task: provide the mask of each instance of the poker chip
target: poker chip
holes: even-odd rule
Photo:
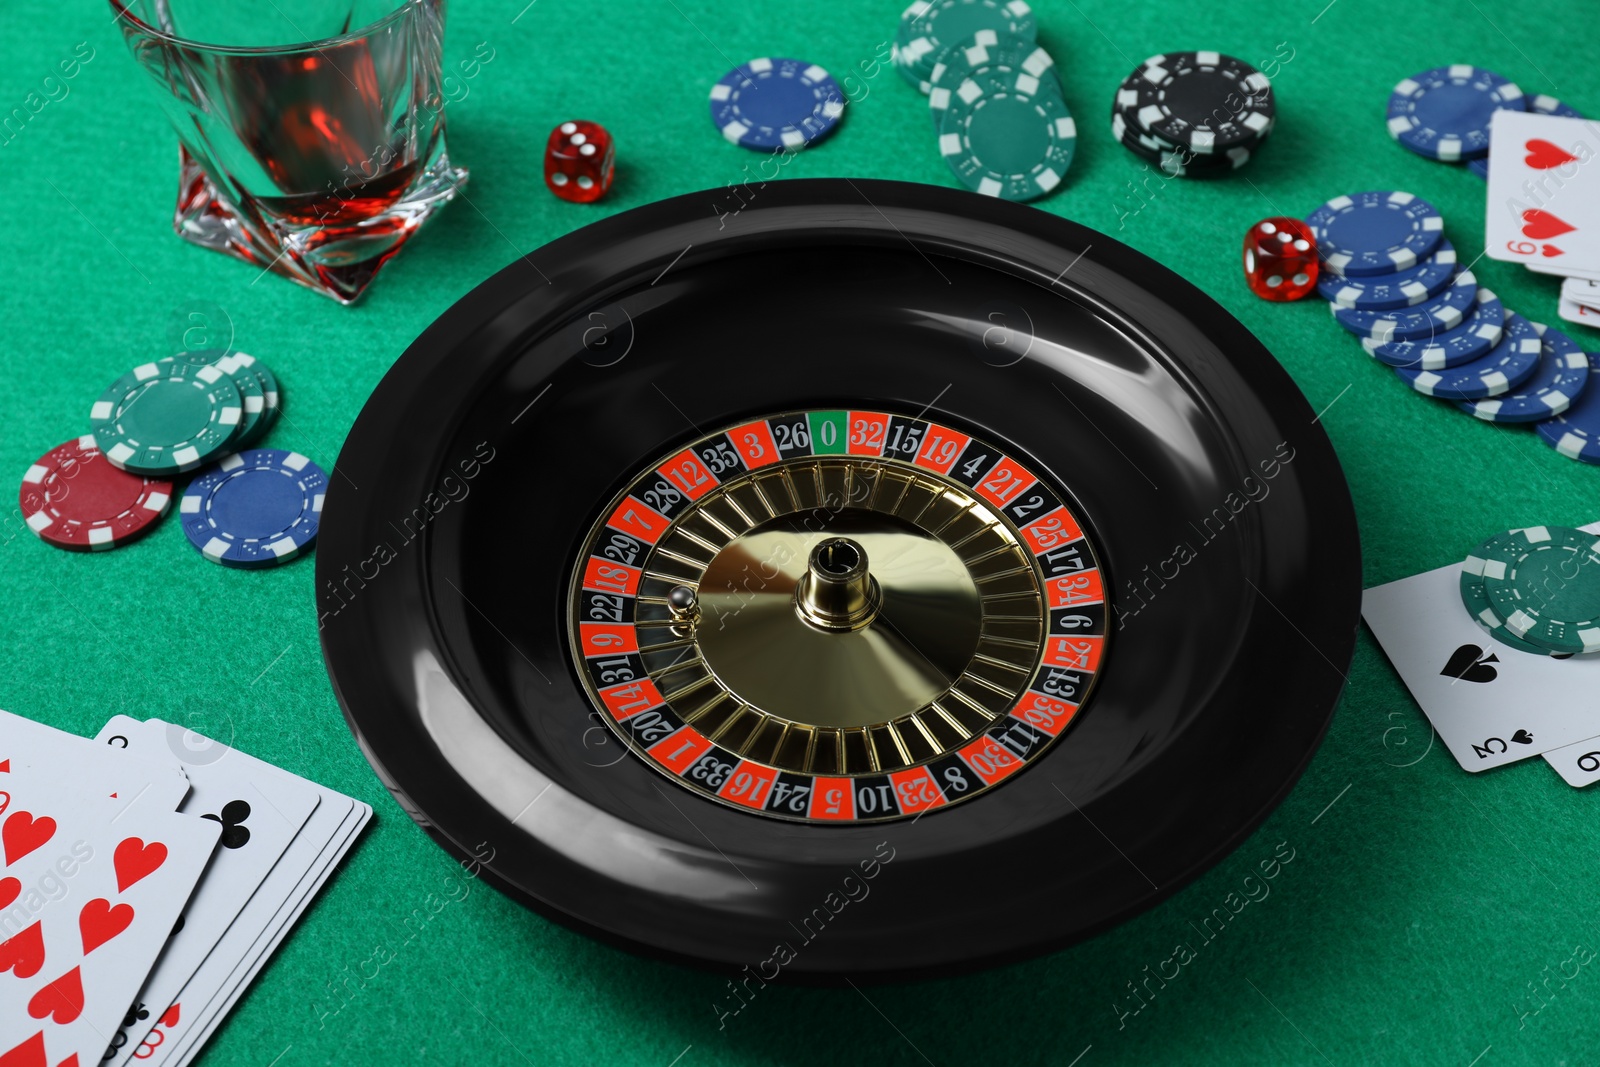
[[[198,366],[215,365],[228,374],[240,391],[242,405],[240,427],[228,447],[236,451],[249,447],[261,440],[276,422],[280,404],[279,386],[276,377],[267,365],[249,354],[228,349],[188,349],[167,358],[180,362],[187,362]],[[258,394],[260,401],[252,401]]]
[[[732,70],[711,88],[709,104],[712,121],[730,143],[755,150],[793,150],[819,142],[836,128],[845,107],[845,98],[838,85],[824,68],[795,59],[758,58]]]
[[[1534,375],[1514,391],[1495,398],[1459,404],[1462,410],[1487,421],[1509,423],[1540,421],[1562,414],[1584,391],[1589,378],[1589,359],[1563,331],[1548,328],[1542,323],[1529,323],[1541,341],[1541,359]],[[1509,320],[1520,320],[1520,316],[1510,315]]]
[[[60,548],[83,551],[108,550],[129,542],[148,532],[170,507],[173,487],[169,482],[126,472],[111,465],[103,456],[90,433],[52,449],[28,468],[20,488],[19,507],[25,523],[39,538]]]
[[[1469,269],[1459,273],[1443,293],[1426,303],[1413,308],[1384,311],[1348,309],[1330,305],[1333,316],[1342,327],[1355,334],[1383,343],[1432,337],[1460,326],[1474,305],[1478,287],[1475,276]]]
[[[1434,252],[1410,268],[1389,274],[1364,277],[1349,277],[1325,270],[1318,276],[1318,294],[1337,307],[1359,310],[1387,310],[1413,306],[1429,300],[1447,288],[1456,273],[1457,258],[1453,244],[1442,238]]]
[[[1206,178],[1223,175],[1239,168],[1252,158],[1252,148],[1240,145],[1209,155],[1201,155],[1190,150],[1169,144],[1129,123],[1126,116],[1119,112],[1114,112],[1112,120],[1112,134],[1134,154],[1156,165],[1169,176]]]
[[[1540,94],[1525,98],[1528,111],[1557,117],[1584,118],[1582,113],[1554,97],[1544,94]],[[1489,164],[1487,155],[1481,158],[1469,160],[1467,164],[1469,170],[1481,178],[1487,180]]]
[[[1428,338],[1409,341],[1378,342],[1369,337],[1360,339],[1363,347],[1377,361],[1393,367],[1432,370],[1451,368],[1481,359],[1501,342],[1507,317],[1502,303],[1493,292],[1479,285],[1474,296],[1475,307],[1465,321],[1454,329]]]
[[[1000,39],[994,31],[985,29],[980,31],[965,41],[942,49],[927,78],[927,88],[923,91],[930,94],[948,79],[951,85],[959,84],[962,79],[970,75],[974,65],[984,65],[991,59],[992,51],[1000,46]],[[934,119],[936,128],[941,114],[936,113]]]
[[[1403,191],[1373,191],[1331,199],[1307,217],[1326,268],[1349,277],[1364,277],[1409,269],[1435,250],[1442,239],[1443,221],[1436,209],[1425,200]]]
[[[1549,650],[1525,640],[1510,631],[1496,612],[1485,588],[1483,574],[1488,559],[1503,550],[1510,542],[1512,531],[1505,531],[1485,540],[1463,560],[1459,582],[1460,597],[1466,610],[1476,623],[1498,642],[1527,653],[1544,656],[1553,654]]]
[[[1038,90],[1034,95],[1023,92],[1015,79],[968,78],[952,91],[939,136],[940,151],[953,172],[966,187],[978,193],[1023,202],[1045,195],[1058,185],[1072,162],[1077,130],[1069,110],[1053,87],[1033,80]]]
[[[1569,458],[1600,465],[1600,388],[1584,388],[1563,414],[1535,423],[1535,429],[1542,441]],[[1591,377],[1600,373],[1600,352],[1588,353],[1587,360]]]
[[[1581,118],[1585,117],[1582,113],[1558,99],[1547,94],[1538,94],[1526,99],[1526,110],[1541,114],[1562,117]]]
[[[1469,65],[1459,64],[1434,68],[1402,80],[1394,88],[1388,104],[1388,128],[1391,136],[1406,148],[1428,158],[1446,161],[1470,160],[1488,155],[1492,115],[1497,109],[1524,110],[1527,104],[1520,89],[1512,82],[1491,71]]]
[[[999,41],[991,30],[980,31],[967,46],[948,49],[930,74],[929,108],[936,132],[940,130],[954,89],[969,79],[980,84],[1009,82],[1018,92],[1036,96],[1042,91],[1051,92],[1059,98],[1061,90],[1053,59],[1044,48],[1013,40]]]
[[[1552,652],[1578,654],[1600,650],[1600,542],[1595,535],[1564,527],[1532,527],[1508,532],[1503,543],[1487,552],[1483,570],[1483,584],[1494,611],[1513,635]]]
[[[241,395],[241,416],[238,430],[229,447],[236,450],[249,447],[259,438],[262,425],[266,417],[265,398],[265,387],[260,377],[253,368],[257,360],[245,353],[231,353],[217,361],[217,366],[227,374]]]
[[[1122,115],[1114,115],[1113,120],[1113,134],[1134,154],[1157,166],[1163,173],[1175,177],[1213,177],[1223,175],[1241,167],[1251,159],[1252,153],[1249,148],[1238,146],[1210,156],[1201,156],[1188,150],[1160,144],[1153,139],[1126,126]]]
[[[917,0],[903,11],[892,55],[895,65],[905,79],[925,94],[931,91],[930,74],[947,48],[970,40],[983,31],[988,31],[1001,41],[1006,39],[1030,44],[1036,39],[1037,25],[1032,11],[1023,0]]]
[[[325,472],[301,454],[271,449],[251,449],[229,456],[190,482],[179,505],[183,528],[191,544],[210,561],[241,568],[266,567],[286,562],[311,545],[316,537],[327,484]]]
[[[277,420],[280,401],[277,380],[266,364],[246,353],[234,352],[227,358],[233,361],[231,373],[237,383],[241,383],[241,393],[245,401],[245,418],[241,425],[241,429],[231,446],[236,451],[252,447],[263,438]],[[251,420],[249,416],[251,401],[241,379],[254,379],[254,389],[259,390],[261,399],[258,419]]]
[[[265,363],[258,360],[251,366],[262,382],[265,403],[264,418],[254,441],[260,441],[273,427],[281,414],[282,402],[282,393],[279,382],[274,373]]]
[[[1122,81],[1112,104],[1112,131],[1118,141],[1140,158],[1156,165],[1169,176],[1206,178],[1225,175],[1247,163],[1275,126],[1275,105],[1269,80],[1261,72],[1237,59],[1212,51],[1171,52],[1150,57]]]
[[[1526,320],[1515,317],[1524,327],[1513,326],[1504,330],[1501,340],[1488,354],[1476,360],[1440,370],[1398,367],[1394,373],[1419,392],[1444,399],[1473,400],[1504,394],[1528,380],[1538,366],[1541,346],[1537,335]]]
[[[198,366],[213,365],[219,362],[233,351],[229,348],[211,348],[189,349],[179,349],[171,356],[165,358]]]
[[[225,451],[236,434],[241,418],[242,398],[231,377],[215,364],[198,365],[172,360],[141,365],[117,380],[92,406],[90,418],[97,446],[114,466],[136,473],[164,476],[190,470]]]
[[[1134,117],[1140,128],[1172,145],[1200,155],[1222,154],[1229,148],[1253,145],[1269,130],[1276,112],[1269,78],[1248,64],[1216,51],[1172,52],[1147,59],[1138,73]]]

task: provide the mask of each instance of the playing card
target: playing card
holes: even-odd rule
[[[1564,320],[1588,326],[1600,328],[1600,309],[1582,304],[1563,296],[1558,303],[1558,314]]]
[[[1581,789],[1600,780],[1600,736],[1586,739],[1577,743],[1543,753],[1543,758],[1568,784]]]
[[[197,1054],[268,962],[278,946],[286,939],[371,817],[372,809],[362,802],[354,802],[350,812],[301,880],[258,936],[247,948],[231,973],[224,978],[206,1003],[189,1019],[182,1018],[174,1007],[151,1034],[174,1035],[168,1052],[148,1067],[183,1067]],[[218,958],[227,958],[219,945]],[[196,986],[202,984],[197,975]]]
[[[1600,271],[1600,168],[1590,165],[1600,158],[1600,124],[1587,120],[1525,112],[1497,111],[1492,127],[1487,204],[1487,254],[1494,259],[1539,265],[1558,271]]]
[[[1559,266],[1554,263],[1541,263],[1529,262],[1524,265],[1531,271],[1550,275],[1579,278],[1589,280],[1600,280],[1600,270],[1584,270],[1568,266]]]
[[[121,1064],[131,1059],[157,1021],[150,1013],[166,1011],[288,848],[322,798],[312,786],[268,764],[177,726],[116,716],[103,727],[95,740],[130,753],[163,752],[181,759],[193,788],[180,810],[218,823],[222,828],[221,845],[184,912],[182,924],[137,996],[137,1000],[106,1050],[106,1063]]]
[[[94,788],[72,793],[9,776],[0,804],[0,990],[0,1062],[22,1064],[97,1063],[124,1012],[163,949],[222,832],[220,824],[162,809],[146,799],[118,806]]]
[[[145,757],[112,750],[87,739],[4,711],[0,711],[0,772],[8,772],[19,778],[36,778],[43,784],[89,786],[104,790],[104,796],[129,802],[142,798],[148,803],[168,811],[175,810],[189,790],[189,783],[178,760],[170,753],[152,753]]]
[[[1569,745],[1595,735],[1594,694],[1600,691],[1600,657],[1555,658],[1523,652],[1495,641],[1468,615],[1459,594],[1460,563],[1455,563],[1367,590],[1363,597],[1363,617],[1453,757],[1468,772],[1477,772]],[[1600,522],[1582,529],[1600,533]]]
[[[286,851],[206,958],[168,1005],[145,1004],[147,1032],[131,1053],[142,1067],[177,1066],[187,1062],[243,993],[329,877],[372,814],[370,806],[304,779],[293,780],[317,793],[321,800]],[[169,727],[158,720],[150,720],[143,728]]]
[[[1600,308],[1600,281],[1571,277],[1564,282],[1561,288],[1561,298],[1591,307]]]

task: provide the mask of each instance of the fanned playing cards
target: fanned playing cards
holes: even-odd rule
[[[171,723],[117,716],[91,741],[0,711],[0,1066],[17,1067],[140,1063],[182,1065],[192,1060],[353,844],[371,814],[370,807]]]
[[[1600,292],[1600,179],[1595,172],[1600,156],[1600,121],[1500,109],[1494,114],[1488,170],[1486,252],[1491,258],[1524,264],[1529,270],[1573,279],[1563,285],[1558,310],[1563,319],[1588,325],[1600,325],[1594,293]]]

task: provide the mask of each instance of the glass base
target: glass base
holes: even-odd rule
[[[382,212],[350,223],[289,227],[248,203],[236,206],[223,196],[188,150],[180,145],[180,187],[173,228],[189,242],[226,254],[285,277],[348,306],[357,300],[382,266],[416,233],[432,214],[451,200],[468,181],[468,170],[452,166],[442,146],[401,195]]]

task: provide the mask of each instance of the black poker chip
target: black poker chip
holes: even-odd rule
[[[935,187],[867,179],[772,182],[731,219],[704,210],[715,191],[655,203],[594,223],[520,259],[467,295],[419,337],[380,382],[349,434],[321,517],[316,604],[332,686],[364,753],[405,810],[449,852],[482,865],[482,878],[546,917],[640,953],[735,973],[747,967],[802,983],[927,978],[1034,956],[1081,940],[1163,901],[1239,846],[1293,786],[1327,729],[1353,654],[1362,577],[1353,504],[1330,443],[1286,371],[1238,321],[1184,279],[1108,236],[1013,203]]]
[[[1244,62],[1216,51],[1171,52],[1150,57],[1121,83],[1113,103],[1113,128],[1120,142],[1142,158],[1162,157],[1170,174],[1213,175],[1237,169],[1260,147],[1275,126],[1276,109],[1270,82],[1260,71]]]
[[[1169,176],[1206,178],[1226,175],[1248,163],[1259,146],[1259,142],[1234,146],[1219,153],[1203,155],[1169,143],[1157,137],[1129,126],[1119,111],[1113,114],[1112,133],[1122,145],[1135,155],[1150,163]]]

